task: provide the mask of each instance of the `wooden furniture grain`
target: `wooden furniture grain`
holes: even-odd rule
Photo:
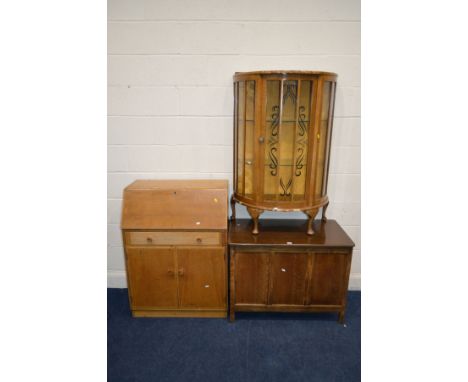
[[[227,317],[227,258],[228,181],[221,180],[138,180],[124,189],[121,227],[123,235],[130,306],[134,317]]]
[[[320,208],[323,208],[322,219],[326,220],[326,211],[328,204],[327,189],[334,104],[337,77],[336,73],[305,71],[258,71],[234,74],[234,192],[230,202],[235,220],[235,202],[245,205],[254,223],[252,233],[258,234],[258,219],[264,210],[285,211],[303,211],[308,217],[308,224],[306,230],[310,236],[314,233],[312,223]]]
[[[304,233],[304,229],[309,223],[304,220],[291,220],[269,219],[261,220],[261,231],[257,236],[251,233],[252,222],[246,218],[230,222],[228,240],[230,251],[230,320],[234,321],[236,311],[253,312],[271,311],[276,312],[339,312],[339,322],[344,322],[348,284],[354,243],[335,220],[313,222],[315,235],[309,236]]]

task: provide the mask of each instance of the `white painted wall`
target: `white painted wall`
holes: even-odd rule
[[[330,205],[328,209],[329,218],[337,220],[356,243],[353,260],[350,289],[360,289],[360,6],[359,0],[141,0],[108,0],[108,269],[108,287],[125,287],[124,255],[119,227],[122,189],[134,180],[144,178],[228,178],[232,184],[232,114],[233,107],[232,76],[235,71],[277,69],[320,70],[337,72],[339,76],[337,90],[329,185]],[[283,214],[265,213],[262,217],[303,218],[302,214]],[[248,217],[244,208],[238,205],[238,217]]]

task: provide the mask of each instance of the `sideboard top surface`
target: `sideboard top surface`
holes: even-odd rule
[[[263,219],[259,220],[260,233],[256,235],[252,235],[252,221],[249,219],[238,219],[229,222],[229,227],[228,244],[234,246],[263,246],[267,245],[288,247],[293,246],[324,247],[341,247],[350,248],[354,247],[354,243],[338,223],[334,220],[329,220],[325,223],[320,220],[314,220],[314,228],[315,234],[310,236],[306,234],[307,228],[307,220],[293,219]]]

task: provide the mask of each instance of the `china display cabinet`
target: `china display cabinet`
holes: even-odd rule
[[[234,192],[230,202],[235,220],[235,202],[245,205],[253,221],[253,234],[259,233],[258,222],[259,217],[264,210],[283,211],[303,211],[308,217],[307,233],[311,236],[314,232],[312,223],[320,208],[323,208],[322,219],[326,220],[325,213],[328,205],[327,186],[336,82],[337,75],[333,73],[304,71],[259,71],[234,74]]]

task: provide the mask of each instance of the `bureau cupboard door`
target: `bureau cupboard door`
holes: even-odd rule
[[[158,247],[156,248],[127,248],[127,268],[132,300],[132,308],[158,307],[165,308],[176,308],[178,304],[177,297],[177,281],[175,271],[175,261],[174,250],[170,247]]]
[[[268,301],[268,275],[269,253],[251,252],[235,252],[235,304],[244,304],[267,305]]]
[[[346,272],[349,259],[349,255],[345,253],[316,253],[312,255],[312,273],[308,296],[308,304],[319,305],[341,305],[343,296],[347,289],[347,281]]]
[[[272,305],[278,304],[283,305],[305,305],[307,262],[307,253],[280,253],[276,252],[271,255],[270,278],[270,292],[269,303]]]
[[[176,247],[177,256],[179,284],[180,308],[226,308],[226,276],[225,247]]]

